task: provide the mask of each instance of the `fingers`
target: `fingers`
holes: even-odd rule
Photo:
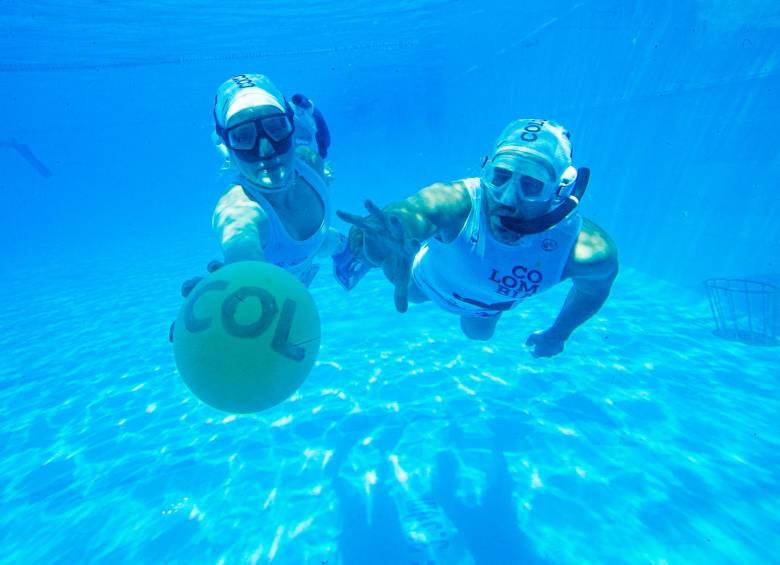
[[[400,242],[405,240],[404,226],[400,219],[396,216],[387,214],[380,208],[370,200],[366,200],[364,204],[370,216],[364,217],[358,216],[341,210],[337,210],[337,216],[344,221],[358,228],[385,236]]]
[[[400,219],[396,216],[389,216],[388,221],[388,226],[391,236],[395,239],[399,241],[404,241],[405,239],[404,227]]]
[[[364,236],[362,242],[362,254],[365,259],[372,264],[377,266],[381,265],[389,258],[391,258],[391,251],[385,238],[377,237],[373,237],[364,233]]]
[[[404,270],[408,273],[412,258],[418,251],[420,247],[420,241],[407,236],[403,222],[399,217],[385,212],[369,199],[364,204],[369,214],[366,218],[338,210],[337,215],[346,222],[352,224],[353,228],[350,233],[350,244],[352,249],[359,247],[362,257],[370,264],[383,267],[388,278],[393,282],[396,278],[397,266],[394,261],[407,261]],[[398,303],[403,308],[406,301],[405,292],[402,292]],[[359,238],[353,235],[352,231],[361,233]]]
[[[411,271],[411,260],[405,259],[396,259],[395,274],[393,281],[395,287],[394,292],[394,302],[397,311],[404,314],[408,309],[408,288],[410,283]]]
[[[421,242],[417,239],[409,239],[404,241],[404,251],[406,255],[411,256],[415,256],[421,248]]]
[[[208,264],[206,268],[209,273],[212,273],[224,266],[224,263],[218,260],[213,260],[208,263]]]
[[[386,213],[374,207],[374,211],[372,213],[382,224],[387,230],[390,236],[396,241],[404,243],[404,248],[406,248],[406,243],[409,238],[407,236],[404,225],[398,216]]]
[[[386,222],[386,215],[381,208],[380,208],[369,199],[368,199],[363,203],[366,209],[372,217],[384,223]]]
[[[363,243],[364,239],[363,231],[353,226],[349,231],[347,237],[348,241],[347,244],[352,252],[355,256],[359,255],[363,247]]]
[[[340,210],[336,211],[338,217],[344,221],[351,224],[364,229],[376,229],[375,222],[379,222],[380,226],[387,227],[387,223],[386,216],[380,208],[369,199],[365,201],[364,205],[369,213],[369,217],[360,216]]]
[[[403,226],[398,217],[393,215],[389,215],[370,200],[366,200],[364,204],[372,219],[374,219],[380,227],[386,231],[392,238],[400,240],[403,236]]]
[[[540,332],[533,332],[528,338],[525,345],[530,348],[530,353],[534,358],[538,358],[543,355],[541,355],[541,351],[539,345],[540,336]]]
[[[388,225],[391,236],[398,245],[399,250],[407,257],[412,257],[417,254],[421,246],[421,243],[419,239],[409,237],[407,233],[404,225],[400,218],[396,216],[389,216]]]
[[[394,292],[394,301],[396,309],[399,313],[405,313],[408,309],[408,286],[400,283],[396,284]]]
[[[181,294],[183,298],[187,298],[192,291],[195,287],[202,279],[202,277],[194,277],[187,280],[182,283],[181,290]]]
[[[531,334],[526,341],[526,345],[529,349],[530,354],[535,358],[551,358],[561,353],[564,349],[564,343],[553,340],[552,342],[544,331],[538,331]]]
[[[338,217],[344,221],[358,228],[368,230],[373,230],[377,228],[371,221],[371,217],[367,218],[349,213],[339,210],[336,211]]]

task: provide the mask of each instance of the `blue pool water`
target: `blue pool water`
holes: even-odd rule
[[[388,303],[373,309],[381,278],[372,274],[344,307],[345,292],[326,278],[312,288],[323,318],[323,342],[318,365],[292,400],[259,415],[233,416],[210,409],[192,397],[178,377],[166,337],[169,320],[175,315],[175,274],[190,263],[182,260],[138,263],[120,273],[87,261],[49,267],[46,279],[35,269],[21,270],[2,309],[3,347],[14,351],[2,368],[2,488],[5,511],[0,522],[5,559],[14,562],[154,561],[328,563],[419,563],[402,524],[418,500],[431,500],[456,562],[771,562],[777,550],[778,505],[777,351],[721,341],[710,334],[710,312],[704,300],[627,268],[607,307],[567,344],[565,355],[551,360],[533,361],[517,339],[555,315],[562,292],[512,315],[489,344],[463,340],[456,323],[426,304],[399,318]]]
[[[288,564],[777,563],[780,525],[780,349],[718,339],[701,280],[715,275],[777,279],[780,201],[776,196],[780,13],[773,3],[553,2],[543,7],[496,2],[309,3],[115,3],[2,2],[0,145],[2,215],[0,275],[0,561],[11,563],[275,563]],[[288,401],[259,414],[234,416],[208,407],[188,392],[177,371],[167,335],[181,303],[178,286],[219,254],[208,222],[225,182],[210,137],[213,94],[222,79],[241,71],[266,72],[287,91],[303,90],[323,107],[333,132],[334,204],[357,213],[366,197],[386,204],[432,182],[472,176],[503,124],[520,115],[552,116],[572,130],[576,157],[594,170],[582,211],[613,235],[621,252],[621,272],[607,304],[551,359],[534,359],[523,345],[529,333],[550,326],[567,294],[565,283],[506,314],[490,342],[467,341],[455,318],[427,303],[396,314],[390,286],[376,270],[349,294],[336,284],[326,263],[311,288],[323,322],[319,359],[305,383]],[[36,159],[13,148],[23,143]]]

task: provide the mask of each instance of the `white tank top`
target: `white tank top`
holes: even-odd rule
[[[517,243],[510,245],[499,242],[493,237],[482,216],[482,197],[479,178],[470,178],[462,181],[466,185],[472,204],[470,213],[458,236],[448,244],[432,238],[422,246],[415,257],[412,269],[413,280],[430,299],[446,310],[462,315],[473,316],[493,316],[510,309],[524,299],[544,291],[560,282],[562,274],[582,226],[582,218],[574,212],[560,223],[541,233],[522,237]]]
[[[295,167],[297,175],[296,182],[305,182],[314,190],[322,203],[324,212],[322,221],[318,229],[308,238],[304,240],[297,240],[289,235],[277,213],[260,192],[244,186],[246,193],[261,206],[268,218],[269,236],[263,251],[266,261],[282,267],[300,278],[304,276],[312,265],[314,257],[321,246],[327,234],[331,211],[326,184],[320,175],[306,163],[298,160]]]

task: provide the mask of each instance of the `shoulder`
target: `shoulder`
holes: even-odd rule
[[[241,218],[247,220],[259,221],[267,216],[261,205],[255,200],[251,198],[240,184],[232,184],[226,191],[218,201],[214,212],[215,220],[222,221]]]
[[[583,217],[583,224],[567,264],[566,275],[572,277],[605,277],[617,273],[618,265],[618,258],[617,247],[614,241],[606,231],[590,219]]]
[[[219,199],[217,205],[217,209],[228,207],[233,205],[248,204],[254,202],[249,196],[241,185],[237,183],[229,186]]]

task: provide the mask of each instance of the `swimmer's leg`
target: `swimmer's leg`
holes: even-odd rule
[[[490,339],[494,334],[496,325],[502,314],[495,314],[497,315],[487,317],[465,316],[460,316],[460,324],[464,335],[470,339],[484,341]]]

